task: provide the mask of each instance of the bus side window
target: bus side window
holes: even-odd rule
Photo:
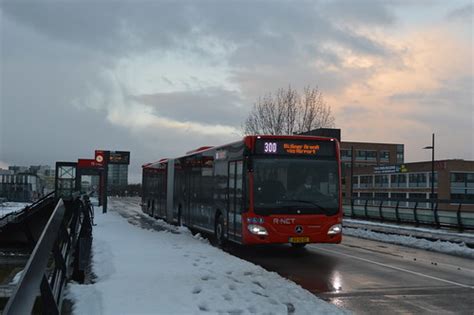
[[[243,202],[242,204],[243,196],[243,162],[241,161],[237,161],[236,170],[236,188],[235,186],[236,192],[236,212],[238,213],[242,213],[243,211]]]

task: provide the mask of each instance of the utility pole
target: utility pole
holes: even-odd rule
[[[431,197],[430,195],[431,203],[431,208],[433,211],[434,207],[434,201],[433,203],[434,195],[434,170],[435,150],[435,135],[433,132],[432,137],[432,145],[430,146],[425,147],[422,149],[430,149],[432,150],[431,169]]]

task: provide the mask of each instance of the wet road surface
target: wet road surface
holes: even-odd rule
[[[322,244],[309,246],[304,250],[296,250],[288,246],[254,247],[229,246],[227,251],[241,258],[252,262],[292,280],[321,298],[358,314],[379,314],[383,312],[390,314],[430,313],[443,314],[474,314],[474,260],[456,257],[351,237],[344,237],[343,243],[339,245]]]

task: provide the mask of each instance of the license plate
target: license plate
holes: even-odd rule
[[[290,237],[289,240],[290,243],[309,243],[309,237]]]

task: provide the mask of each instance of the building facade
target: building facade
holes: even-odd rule
[[[122,194],[126,190],[128,183],[128,164],[108,164],[108,192],[111,194]]]
[[[30,174],[19,174],[15,175],[9,174],[0,174],[0,197],[5,199],[9,201],[22,202],[28,202],[36,200],[42,196],[42,186],[40,178],[38,176]]]
[[[432,180],[431,175],[432,161],[409,163],[399,165],[363,167],[354,168],[353,175],[353,184],[352,188],[354,197],[367,198],[416,199],[429,199],[431,194],[431,188]],[[474,201],[474,161],[458,160],[442,160],[434,162],[434,194],[433,198],[444,200],[467,200]],[[351,177],[346,175],[343,196],[350,196],[351,190]],[[420,207],[429,207],[429,203],[423,203]]]

